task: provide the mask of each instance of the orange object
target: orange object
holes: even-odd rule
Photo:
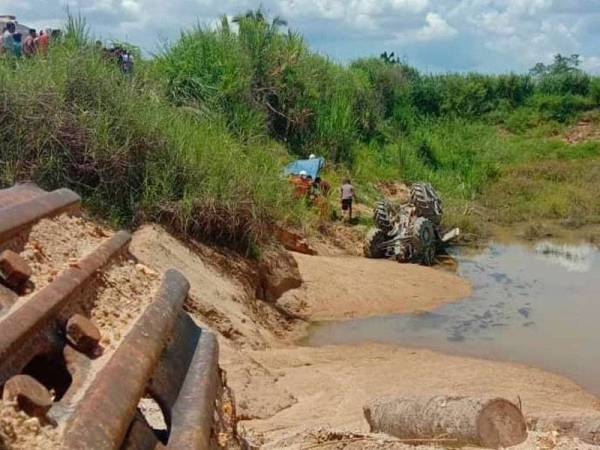
[[[309,180],[305,178],[295,176],[290,178],[290,182],[295,185],[294,194],[295,198],[301,198],[307,196],[310,189],[311,184]]]
[[[41,54],[46,55],[48,51],[49,43],[49,36],[47,33],[43,33],[37,38],[38,52]]]

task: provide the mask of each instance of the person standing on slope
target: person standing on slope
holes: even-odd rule
[[[37,34],[35,29],[30,29],[28,34],[23,43],[23,54],[28,57],[34,56],[37,51],[37,43],[36,45]]]
[[[6,27],[2,35],[2,42],[4,53],[8,56],[14,56],[14,34],[16,30],[15,24],[12,22],[6,23]]]
[[[49,29],[48,29],[40,31],[41,32],[39,36],[36,41],[37,47],[38,50],[41,55],[47,55],[48,51],[49,44],[50,38],[49,33]]]
[[[354,195],[354,189],[349,178],[344,178],[343,183],[340,190],[341,198],[342,215],[348,215],[348,221],[352,221],[352,206]]]

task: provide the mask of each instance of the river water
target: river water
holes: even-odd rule
[[[471,297],[427,313],[399,315],[314,324],[306,343],[313,346],[370,342],[380,342],[428,348],[449,353],[525,363],[568,376],[596,394],[600,394],[600,253],[597,248],[589,245],[565,245],[542,242],[532,246],[517,244],[493,244],[480,253],[472,254],[461,253],[454,255],[459,263],[458,273],[472,282],[474,292]]]

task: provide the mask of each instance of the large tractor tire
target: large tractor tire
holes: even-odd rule
[[[393,224],[389,209],[389,203],[383,200],[376,203],[373,218],[375,226],[380,229],[387,233],[389,233],[393,228]]]
[[[443,211],[442,206],[442,202],[431,184],[427,183],[414,183],[410,189],[410,202],[416,206],[416,215],[420,217],[424,217],[430,220],[434,224],[438,225],[441,223]]]
[[[363,251],[364,249],[364,254],[367,258],[378,259],[384,258],[386,256],[385,249],[380,248],[380,244],[381,244],[388,240],[387,233],[380,229],[376,228],[372,228],[367,234],[364,244]]]
[[[413,243],[415,251],[414,260],[420,264],[430,266],[435,262],[436,252],[436,240],[434,224],[428,219],[424,217],[418,217],[414,223],[413,232]]]

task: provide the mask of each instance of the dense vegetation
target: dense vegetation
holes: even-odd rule
[[[199,28],[183,32],[179,40],[152,59],[137,64],[134,77],[124,77],[113,63],[102,58],[80,21],[70,20],[62,41],[54,44],[48,58],[0,62],[1,132],[0,184],[9,184],[17,179],[32,178],[49,188],[67,184],[82,192],[91,208],[126,226],[148,218],[167,221],[181,231],[247,249],[267,233],[268,225],[277,220],[309,221],[313,213],[301,202],[293,200],[280,169],[285,160],[315,152],[329,159],[328,176],[334,181],[342,174],[352,174],[364,199],[376,196],[375,186],[380,181],[430,179],[447,199],[449,219],[479,234],[482,216],[505,222],[538,218],[592,221],[600,215],[600,201],[582,183],[598,182],[587,170],[600,155],[600,147],[594,143],[568,144],[561,138],[568,126],[584,113],[594,122],[597,116],[589,113],[600,104],[600,80],[579,70],[579,57],[557,55],[552,65],[537,64],[529,74],[488,75],[472,74],[426,75],[387,55],[362,59],[343,67],[311,51],[298,33],[286,30],[282,19],[269,19],[259,10],[222,22],[218,28]],[[525,173],[543,166],[539,190],[533,175],[526,189],[511,189]],[[574,173],[578,174],[567,196],[553,191]],[[560,167],[547,162],[561,160]],[[515,194],[508,203],[507,192]]]

